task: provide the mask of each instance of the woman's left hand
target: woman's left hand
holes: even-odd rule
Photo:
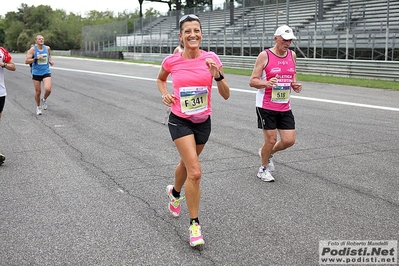
[[[213,59],[209,58],[207,58],[206,61],[205,60],[207,66],[210,71],[210,72],[214,78],[220,77],[219,76],[219,69],[217,65]]]

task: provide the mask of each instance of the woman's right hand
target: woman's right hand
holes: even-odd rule
[[[175,103],[175,95],[173,94],[166,93],[163,97],[163,103],[169,107],[173,104]]]

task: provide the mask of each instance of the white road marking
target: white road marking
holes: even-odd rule
[[[291,95],[292,98],[304,100],[322,102],[334,104],[345,105],[366,108],[377,109],[391,111],[399,112],[399,108],[366,104],[357,103],[333,100],[315,98]],[[147,78],[128,75],[115,74],[102,72],[90,71],[75,69],[61,68],[55,67],[51,67],[51,69],[55,69],[73,72],[87,73],[96,75],[109,76],[125,78],[142,80],[151,81],[157,81],[153,78]],[[234,88],[230,88],[231,91],[234,91],[248,93],[256,93],[256,90],[249,90]],[[145,66],[155,66],[150,64],[126,63],[127,64],[133,64]],[[15,64],[20,65],[27,66],[26,64]],[[169,79],[167,82],[172,83]],[[213,88],[218,89],[214,85]],[[91,60],[89,59],[81,59],[84,60]],[[154,65],[158,68],[160,66]],[[108,62],[113,62],[111,61],[105,61]],[[100,61],[99,59],[95,61]]]

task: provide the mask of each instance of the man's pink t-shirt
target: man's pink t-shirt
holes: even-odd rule
[[[269,80],[277,75],[278,75],[278,83],[275,88],[269,87],[262,89],[258,89],[256,96],[256,107],[260,107],[264,109],[285,112],[291,110],[290,103],[291,83],[293,82],[295,73],[295,63],[293,59],[291,50],[287,50],[287,55],[283,57],[280,57],[276,55],[268,49],[266,51],[268,55],[268,62],[265,68],[262,73],[261,80]]]
[[[213,59],[219,67],[223,66],[218,56],[213,52],[208,52],[201,50],[201,54],[199,57],[192,59],[183,58],[181,52],[167,56],[162,63],[163,68],[168,72],[171,73],[173,88],[173,92],[176,97],[175,102],[171,107],[171,112],[180,117],[188,119],[194,122],[201,122],[212,114],[211,101],[211,97],[213,77],[208,68],[205,60],[209,58]]]

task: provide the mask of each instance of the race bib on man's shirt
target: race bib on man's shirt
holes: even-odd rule
[[[208,106],[207,102],[208,96],[208,90],[206,86],[201,86],[197,87],[184,87],[180,88],[180,103],[182,112],[190,115],[202,112],[208,109],[207,105]]]
[[[42,64],[47,64],[48,60],[47,54],[42,54],[43,57],[42,58],[37,60],[37,64],[44,65]]]
[[[272,87],[272,92],[271,101],[277,103],[288,103],[290,96],[290,83],[277,83],[277,86],[273,88]]]

